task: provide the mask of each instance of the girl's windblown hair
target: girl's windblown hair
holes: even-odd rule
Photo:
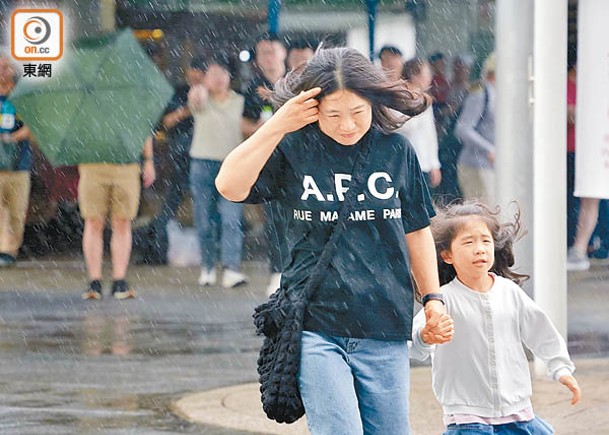
[[[501,223],[499,216],[500,212],[499,206],[494,211],[478,201],[468,201],[463,203],[453,203],[438,211],[437,216],[432,219],[431,228],[436,247],[441,286],[453,280],[456,276],[456,272],[453,266],[444,262],[440,255],[442,251],[450,250],[452,242],[463,224],[473,217],[481,219],[486,223],[492,235],[494,242],[494,250],[495,260],[490,272],[511,280],[520,285],[530,276],[517,273],[511,269],[515,262],[513,250],[513,244],[525,235],[526,231],[520,223],[520,212],[518,208],[511,222]]]
[[[321,100],[325,96],[341,90],[348,90],[369,101],[372,107],[372,122],[373,126],[387,133],[395,130],[403,125],[409,117],[415,116],[423,112],[431,103],[431,98],[425,94],[409,90],[403,80],[395,82],[389,81],[381,70],[369,61],[363,54],[352,48],[341,47],[328,49],[318,48],[314,56],[306,63],[291,71],[282,79],[275,84],[272,100],[276,107],[280,107],[287,101],[301,92],[316,87],[321,87],[322,91],[316,98]]]

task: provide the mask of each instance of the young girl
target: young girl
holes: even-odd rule
[[[436,325],[445,311],[439,291],[434,245],[429,225],[433,207],[414,152],[403,136],[390,133],[407,120],[401,113],[414,116],[429,107],[429,98],[409,91],[403,82],[391,82],[363,55],[350,47],[317,50],[314,57],[275,84],[274,99],[280,107],[265,124],[227,156],[216,179],[218,191],[229,200],[253,202],[276,201],[287,216],[287,240],[290,256],[282,275],[281,284],[288,294],[301,290],[315,266],[331,231],[348,187],[356,158],[362,148],[369,151],[362,173],[367,181],[357,200],[343,237],[339,239],[331,264],[306,308],[298,380],[311,434],[408,434],[408,409],[409,381],[407,340],[411,338],[413,291],[410,270],[424,296],[428,324]],[[406,248],[412,260],[407,261]]]
[[[582,392],[572,374],[574,366],[569,356],[565,342],[542,310],[518,285],[527,277],[510,270],[514,263],[512,244],[523,234],[517,214],[513,222],[500,224],[497,213],[478,202],[468,202],[464,204],[451,205],[432,221],[432,231],[436,244],[441,282],[447,311],[438,328],[433,333],[424,325],[425,313],[419,313],[414,319],[412,357],[423,361],[432,355],[433,390],[444,411],[445,434],[485,434],[490,433],[550,434],[554,431],[547,423],[534,415],[530,399],[532,392],[527,358],[523,349],[523,343],[546,363],[549,375],[572,391],[572,405],[579,401]],[[428,344],[435,333],[451,335],[455,332],[451,342],[437,347]]]

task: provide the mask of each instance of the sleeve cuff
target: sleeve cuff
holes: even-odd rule
[[[566,376],[570,376],[573,374],[573,370],[570,369],[566,367],[563,367],[555,372],[553,378],[556,382],[557,381],[563,376],[568,375]]]
[[[434,345],[431,345],[424,342],[420,335],[420,329],[416,331],[415,330],[415,334],[413,334],[413,343],[418,347],[429,351],[432,350]]]

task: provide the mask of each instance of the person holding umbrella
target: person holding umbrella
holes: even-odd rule
[[[77,39],[66,50],[65,65],[47,80],[21,80],[11,94],[11,100],[36,138],[40,148],[54,166],[79,165],[80,179],[78,189],[80,210],[85,222],[83,248],[89,284],[82,296],[86,299],[102,299],[102,285],[103,233],[106,217],[110,216],[113,235],[111,242],[113,286],[112,293],[116,299],[132,298],[135,294],[125,280],[132,244],[131,220],[137,215],[140,191],[140,160],[143,156],[143,185],[148,187],[155,179],[152,151],[151,131],[157,123],[173,93],[173,89],[142,48],[129,28],[121,31]]]
[[[30,145],[28,141],[30,132],[17,117],[15,107],[8,99],[8,95],[13,89],[15,85],[14,77],[15,71],[10,59],[6,56],[0,54],[0,199],[0,268],[13,266],[16,262],[18,251],[22,243],[29,198],[30,186],[30,169],[32,161],[32,155]]]
[[[83,299],[102,299],[102,289],[103,234],[106,218],[109,214],[112,229],[111,246],[112,274],[112,295],[117,299],[135,298],[135,293],[125,279],[129,262],[132,244],[132,221],[137,215],[140,193],[140,165],[136,162],[124,164],[104,163],[91,163],[79,165],[80,178],[78,187],[80,212],[84,220],[83,249],[89,281],[89,285],[82,295]],[[152,136],[145,141],[142,157],[143,163],[141,167],[143,186],[148,188],[154,181],[156,176],[153,160]]]

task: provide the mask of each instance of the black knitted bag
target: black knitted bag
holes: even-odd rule
[[[339,238],[345,228],[358,192],[364,184],[363,169],[367,159],[374,132],[369,131],[354,164],[351,183],[339,212],[339,217],[333,231],[305,285],[299,289],[286,289],[282,287],[272,294],[267,302],[257,307],[253,316],[258,335],[265,335],[257,363],[263,409],[269,419],[282,423],[293,423],[304,415],[305,411],[298,385],[298,375],[301,353],[301,340],[306,306],[321,280],[332,259]]]
[[[288,299],[287,292],[281,288],[273,294],[268,302],[256,308],[254,316],[258,334],[264,334],[264,339],[258,361],[258,371],[263,409],[269,419],[275,420],[279,423],[293,423],[305,414],[304,408],[298,387],[297,376],[299,368],[301,345],[301,337],[303,329],[304,304],[301,300],[292,302]]]

